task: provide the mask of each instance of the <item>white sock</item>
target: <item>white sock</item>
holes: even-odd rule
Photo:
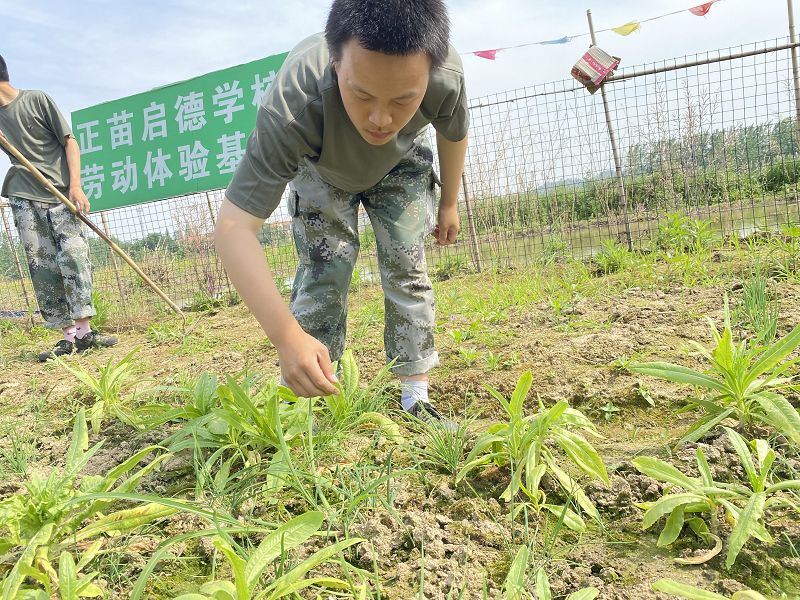
[[[413,380],[401,382],[401,403],[404,410],[408,411],[418,402],[428,402],[428,384],[427,380]]]

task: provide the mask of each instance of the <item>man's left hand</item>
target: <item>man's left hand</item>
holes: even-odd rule
[[[458,234],[460,230],[460,221],[456,204],[449,206],[440,204],[438,211],[438,223],[431,234],[436,238],[439,245],[449,245],[455,243]]]
[[[90,210],[90,203],[88,199],[81,188],[70,188],[68,197],[69,199],[81,213],[88,214]]]

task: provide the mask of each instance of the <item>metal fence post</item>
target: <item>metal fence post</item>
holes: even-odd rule
[[[789,28],[790,42],[792,44],[791,51],[791,56],[793,76],[793,83],[795,106],[795,143],[800,146],[800,77],[798,71],[798,54],[797,47],[794,45],[796,41],[795,26],[793,8],[793,0],[787,0]]]
[[[604,107],[605,117],[614,160],[617,180],[619,197],[623,210],[626,237],[628,250],[632,251],[633,247],[627,207],[627,199],[625,189],[621,160],[618,149],[611,115],[605,88],[605,83],[601,83],[600,87],[601,95]],[[591,37],[592,45],[596,45],[596,37],[593,25],[591,10],[587,10],[587,16]]]
[[[477,272],[482,272],[482,260],[474,218],[471,200],[468,191],[466,176],[465,172],[462,172],[462,186],[464,194],[471,248],[473,253],[473,259],[475,266]]]
[[[14,245],[10,227],[5,211],[5,206],[0,206],[0,210],[8,244],[12,254],[23,294],[25,300],[29,318],[32,323],[33,320],[33,312],[30,299],[25,281],[25,277]]]
[[[114,252],[107,245],[106,250],[111,260],[120,295],[120,303],[127,314],[128,311],[126,295],[122,283],[118,266]],[[100,214],[105,233],[109,239],[112,239],[112,235],[110,230],[105,211],[101,211]]]

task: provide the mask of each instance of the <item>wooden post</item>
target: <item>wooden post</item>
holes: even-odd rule
[[[629,251],[633,251],[633,247],[627,208],[627,203],[621,159],[619,153],[612,119],[605,89],[605,82],[601,82],[600,89],[605,113],[605,117],[615,165],[620,203],[623,207],[623,211],[627,244]],[[591,37],[592,45],[596,45],[596,37],[594,29],[591,10],[587,10],[587,16]]]
[[[109,247],[107,247],[107,251],[112,264],[120,295],[120,300],[124,309],[127,313],[127,299],[121,279],[116,257]],[[104,230],[109,239],[113,239],[111,233],[105,211],[100,211],[101,218]]]
[[[30,299],[25,281],[25,277],[15,248],[13,242],[10,226],[5,211],[4,205],[0,210],[8,244],[12,254],[22,290],[28,311],[29,318],[32,323],[33,317],[33,311],[31,305]]]
[[[462,172],[462,185],[465,201],[469,232],[473,254],[473,258],[476,269],[478,273],[482,272],[482,260],[473,213],[471,200],[468,191],[466,176],[465,172]]]

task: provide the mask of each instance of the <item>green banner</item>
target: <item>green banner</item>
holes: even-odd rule
[[[247,140],[255,125],[257,110],[265,91],[288,54],[283,53],[73,112],[71,116],[74,134],[81,148],[81,182],[94,211],[119,207],[226,187],[245,150]]]

